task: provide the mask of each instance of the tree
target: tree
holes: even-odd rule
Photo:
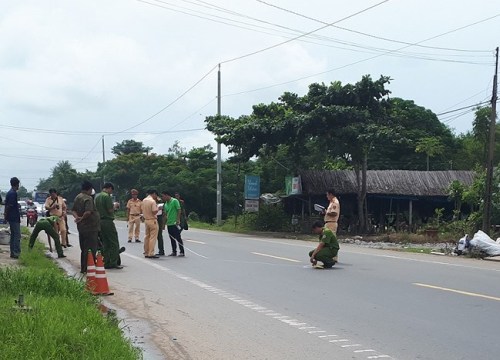
[[[425,153],[426,157],[427,171],[429,171],[429,158],[444,153],[444,148],[439,139],[435,137],[424,137],[418,141],[415,150],[418,153]]]
[[[153,147],[145,147],[142,142],[140,142],[133,140],[123,140],[121,143],[117,143],[113,148],[112,146],[111,152],[116,155],[125,155],[134,153],[145,154],[149,154]]]

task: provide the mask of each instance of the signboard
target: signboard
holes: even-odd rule
[[[259,199],[260,195],[260,177],[258,176],[249,175],[245,175],[245,186],[244,191],[245,199]]]
[[[258,212],[259,210],[259,200],[247,200],[249,199],[245,200],[245,211],[248,212]]]
[[[301,178],[299,175],[298,177],[286,176],[285,179],[285,187],[286,195],[298,195],[302,194],[302,187]]]

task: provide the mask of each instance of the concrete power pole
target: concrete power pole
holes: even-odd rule
[[[486,183],[484,201],[483,225],[482,227],[484,232],[488,234],[490,233],[492,210],[491,212],[492,204],[493,180],[493,175],[494,163],[493,165],[495,142],[496,122],[497,112],[496,114],[497,92],[497,84],[499,48],[497,46],[496,51],[496,56],[495,71],[493,81],[493,90],[491,102],[491,114],[489,132],[489,147],[487,165]]]
[[[218,226],[222,225],[222,176],[221,153],[221,146],[220,139],[217,139],[217,196],[216,203],[217,201],[216,218],[216,222]],[[220,65],[219,63],[218,77],[218,81],[217,110],[217,115],[220,116],[221,114],[221,78]]]

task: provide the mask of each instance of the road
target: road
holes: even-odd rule
[[[307,252],[316,244],[303,241],[265,238],[192,229],[183,232],[187,250],[185,258],[163,257],[156,260],[143,258],[143,244],[126,242],[126,222],[116,221],[121,243],[127,250],[122,256],[123,270],[107,270],[108,282],[115,295],[106,299],[148,325],[149,330],[143,335],[161,349],[166,359],[462,359],[500,359],[500,263],[420,254],[400,253],[342,245],[339,264],[330,270],[314,270],[308,262]],[[66,251],[69,261],[77,265],[79,253],[76,231],[71,223],[73,233],[69,240],[76,246]]]

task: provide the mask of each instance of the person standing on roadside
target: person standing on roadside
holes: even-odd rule
[[[188,219],[185,208],[185,200],[181,198],[181,196],[179,192],[175,192],[174,195],[174,196],[179,202],[181,209],[180,229],[179,231],[182,232],[182,230],[187,230],[188,228]]]
[[[123,267],[119,265],[119,242],[118,235],[114,221],[114,205],[111,196],[114,190],[114,185],[108,182],[103,185],[102,191],[96,195],[95,200],[96,209],[99,212],[101,229],[100,233],[103,249],[104,265],[106,269],[123,269]]]
[[[144,254],[146,258],[155,259],[160,257],[154,254],[159,229],[157,220],[158,204],[157,206],[158,195],[157,191],[152,189],[147,191],[148,196],[142,201],[142,213],[145,220]]]
[[[176,198],[172,197],[171,193],[167,191],[162,191],[162,199],[164,202],[164,219],[162,228],[164,229],[166,223],[168,232],[171,241],[172,253],[168,256],[177,256],[177,242],[179,245],[179,257],[185,257],[183,242],[181,236],[180,230],[181,212],[181,207],[179,202]]]
[[[17,259],[19,258],[21,251],[20,238],[21,240],[21,231],[20,227],[21,219],[17,193],[20,185],[20,180],[16,177],[12,177],[10,180],[11,189],[7,193],[5,199],[5,203],[4,216],[5,222],[9,224],[10,230],[10,258]]]
[[[95,205],[94,200],[91,196],[94,190],[92,184],[88,181],[84,181],[81,186],[81,193],[77,195],[74,201],[72,212],[78,229],[81,254],[81,273],[87,273],[87,254],[90,249],[91,251],[95,262],[98,242],[98,234],[100,230],[100,217]]]
[[[66,226],[65,219],[67,208],[63,198],[58,194],[56,189],[52,188],[49,191],[49,196],[46,200],[44,206],[47,211],[49,216],[57,216],[58,222],[58,229],[59,229],[62,247],[66,248],[68,246],[67,241],[67,231]],[[47,233],[48,237],[50,235]]]
[[[132,236],[135,235],[135,242],[141,242],[139,238],[140,234],[140,228],[141,220],[140,218],[142,201],[138,197],[138,190],[134,189],[130,190],[132,198],[128,200],[126,207],[126,213],[128,225],[128,243],[132,242]]]
[[[338,220],[340,215],[340,204],[338,198],[334,194],[334,189],[329,189],[326,194],[327,198],[329,201],[329,205],[325,211],[324,218],[325,226],[329,229],[335,234],[337,233],[338,224]]]
[[[158,206],[157,218],[158,226],[158,233],[157,237],[158,247],[158,252],[156,255],[160,256],[164,256],[165,254],[164,248],[163,229],[163,208],[164,204],[159,203]]]
[[[50,216],[41,219],[36,223],[32,233],[30,237],[29,244],[29,249],[32,249],[38,235],[41,231],[45,231],[47,235],[53,238],[58,256],[58,258],[64,258],[66,257],[63,252],[59,236],[59,227],[60,222],[58,216]]]

